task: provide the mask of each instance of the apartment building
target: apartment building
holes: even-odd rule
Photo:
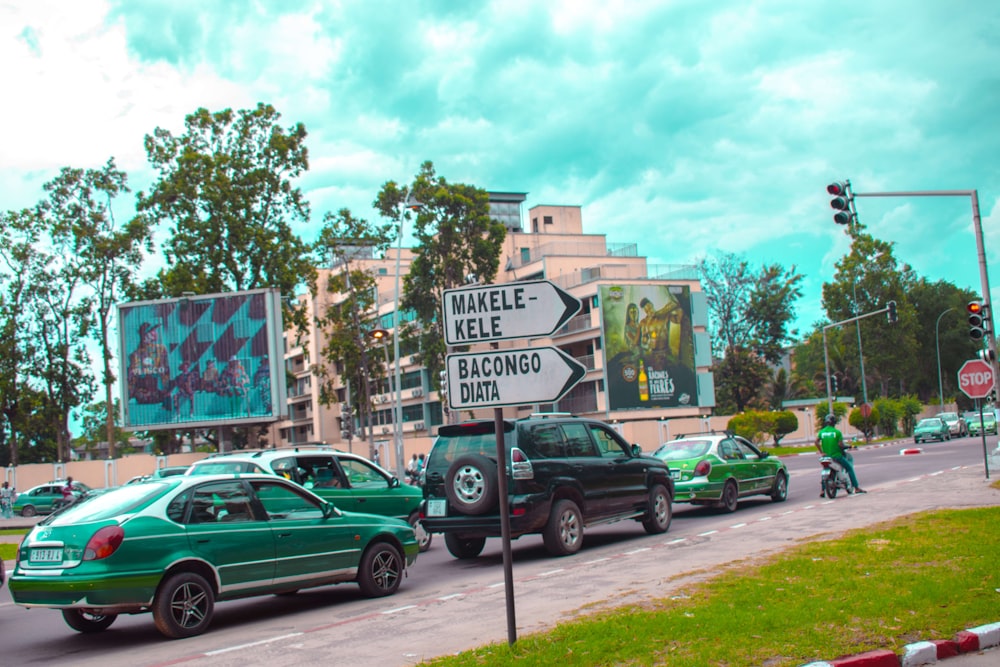
[[[569,412],[616,422],[627,435],[640,433],[652,439],[665,419],[708,417],[715,400],[707,326],[707,307],[695,266],[650,266],[636,244],[609,244],[604,234],[584,234],[580,206],[536,205],[523,216],[524,193],[494,193],[490,194],[491,215],[509,228],[495,283],[547,279],[581,301],[581,311],[549,337],[500,343],[498,347],[556,346],[586,366],[586,376],[556,403],[503,408],[506,417],[515,418],[539,411]],[[286,331],[285,342],[286,369],[295,379],[289,390],[288,419],[276,424],[278,446],[320,441],[363,453],[376,453],[383,464],[395,470],[393,455],[393,376],[372,379],[372,412],[371,437],[375,452],[358,440],[369,424],[345,426],[340,406],[357,387],[339,386],[335,403],[322,405],[314,366],[324,343],[323,332],[314,328],[303,341]],[[402,434],[406,456],[428,450],[436,427],[450,419],[493,416],[493,409],[452,414],[432,388],[435,384],[418,361],[418,351],[403,341],[400,348]],[[361,249],[354,259],[375,277],[380,328],[393,331],[397,284],[401,285],[413,256],[408,249],[390,249],[384,257],[375,257]],[[321,312],[337,298],[322,290],[318,297],[300,296],[312,313]],[[394,364],[391,345],[373,343],[369,353],[384,355],[390,370]],[[319,280],[324,280],[339,267],[324,267]]]

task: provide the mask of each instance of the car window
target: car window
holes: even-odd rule
[[[354,488],[369,489],[376,488],[383,489],[388,486],[389,480],[380,472],[366,462],[354,459],[345,459],[340,461],[348,480],[350,487]]]
[[[573,451],[574,445],[564,442],[563,431],[555,424],[535,425],[528,429],[521,429],[517,445],[524,450],[530,458],[558,458],[568,455],[575,455],[567,452]],[[589,438],[584,434],[589,447]]]
[[[590,432],[597,444],[601,456],[616,457],[627,455],[627,450],[623,444],[619,441],[614,432],[597,424],[590,424],[589,427]]]
[[[706,440],[679,440],[666,443],[660,446],[653,454],[662,460],[680,460],[704,456],[708,451],[712,441]]]
[[[735,442],[743,456],[745,458],[749,460],[758,460],[760,457],[760,452],[747,442],[743,440],[737,439]]]
[[[273,521],[311,519],[309,518],[321,518],[323,515],[321,506],[313,499],[300,493],[290,486],[277,481],[273,482],[255,480],[251,484],[269,519]]]
[[[731,439],[725,439],[719,442],[719,456],[725,460],[742,460],[744,457],[735,441]]]
[[[261,473],[266,472],[253,463],[240,461],[216,461],[192,466],[190,473],[200,475],[221,474],[244,473]]]
[[[226,522],[237,520],[246,521],[252,520],[252,512],[249,499],[242,483],[238,480],[232,480],[201,485],[194,488],[191,498],[191,509],[185,517],[183,523],[196,524]]]

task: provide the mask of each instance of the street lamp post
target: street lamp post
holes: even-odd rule
[[[399,219],[397,242],[397,251],[395,267],[395,289],[393,313],[393,329],[394,379],[395,400],[394,405],[394,431],[396,455],[396,471],[399,478],[404,480],[405,470],[405,464],[402,437],[402,406],[401,373],[399,341],[400,337],[400,321],[399,310],[400,300],[401,258],[403,234],[403,223],[408,211],[416,211],[422,206],[411,193],[400,212]]]
[[[939,386],[939,397],[940,411],[944,410],[941,364],[939,340],[939,324],[943,316],[950,311],[954,310],[954,308],[949,308],[942,312],[941,312],[937,318],[935,328],[935,338],[937,357],[937,366]]]
[[[381,344],[384,353],[386,369],[385,374],[388,386],[389,366],[389,361],[388,350],[386,342],[389,332],[384,329],[378,328],[370,331],[369,336]],[[394,400],[393,415],[393,427],[395,456],[398,462],[402,449],[400,432],[397,428],[397,418],[395,412],[395,402]]]

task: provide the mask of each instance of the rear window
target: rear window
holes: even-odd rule
[[[83,501],[73,505],[52,516],[47,522],[53,525],[63,525],[108,519],[124,514],[130,513],[177,485],[176,480],[151,480],[145,483],[122,486],[98,495],[88,497]]]
[[[494,421],[482,421],[443,426],[439,429],[437,438],[428,457],[428,467],[441,469],[446,468],[460,456],[467,454],[480,454],[495,460],[497,451]],[[510,434],[515,428],[511,422],[504,421],[505,445],[511,446],[513,438]]]
[[[700,457],[705,455],[708,451],[711,445],[711,441],[707,440],[679,440],[665,443],[654,452],[654,456],[663,460],[681,460]]]
[[[249,462],[233,461],[220,461],[194,465],[189,470],[188,474],[195,475],[229,474],[238,473],[267,473],[263,469],[256,465]]]

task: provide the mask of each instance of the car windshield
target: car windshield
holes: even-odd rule
[[[708,451],[711,445],[711,441],[707,440],[680,440],[666,443],[662,445],[654,452],[654,456],[663,460],[680,460],[704,456]]]
[[[109,519],[132,511],[176,485],[176,481],[164,480],[121,486],[102,494],[90,497],[85,501],[71,506],[46,519],[44,523],[54,525],[64,525]]]
[[[942,425],[941,419],[935,418],[922,419],[918,424],[918,427],[938,427]]]
[[[957,421],[959,418],[957,414],[953,413],[941,413],[937,416],[944,421],[947,422]]]

